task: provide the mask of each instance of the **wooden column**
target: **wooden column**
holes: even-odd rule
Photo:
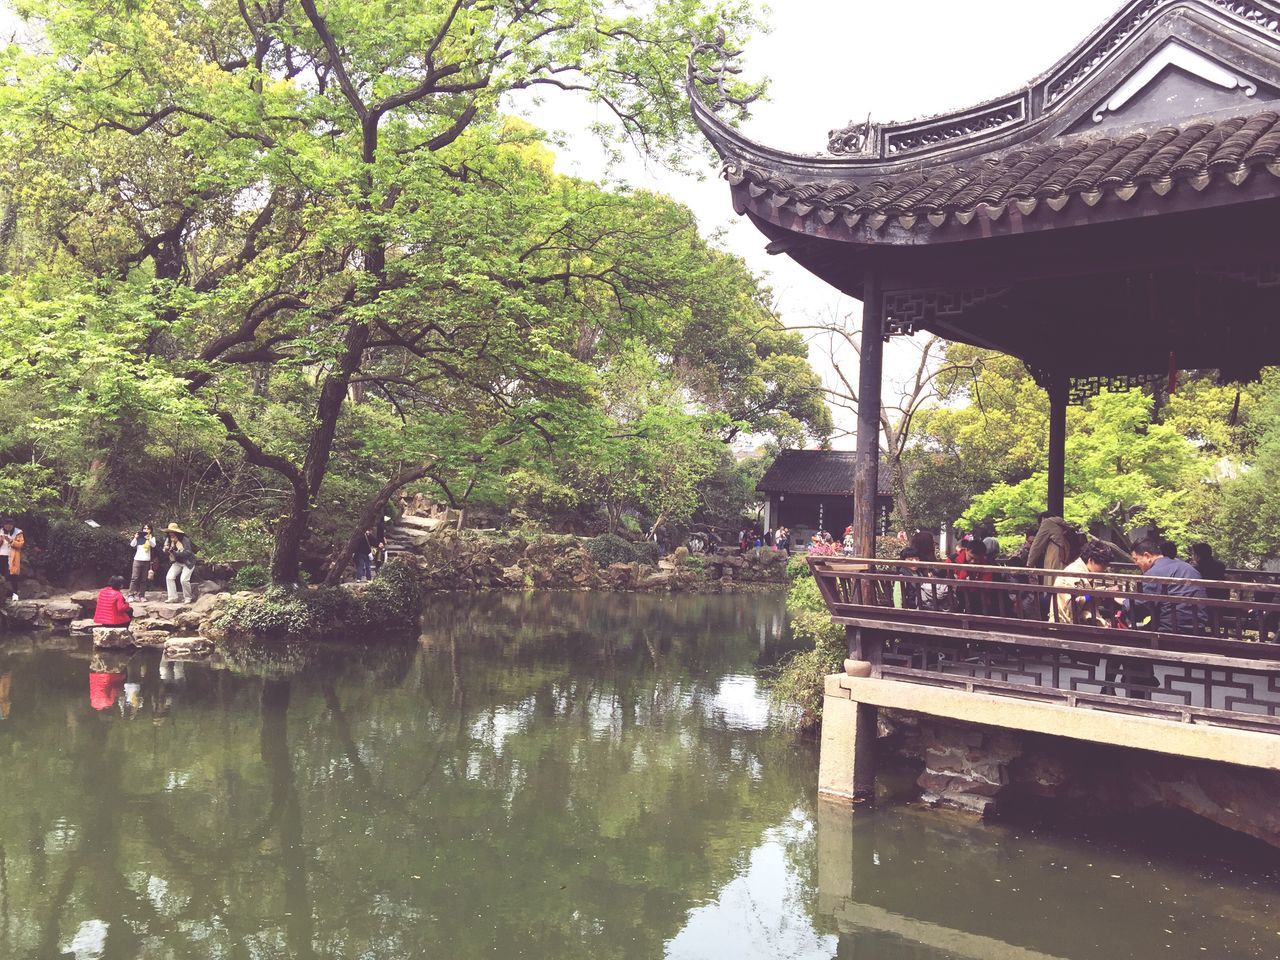
[[[879,445],[884,335],[883,297],[879,278],[873,265],[866,276],[863,292],[863,319],[861,336],[857,439],[854,484],[854,512],[853,529],[857,552],[861,557],[875,557],[875,546],[879,458]]]
[[[1069,380],[1064,374],[1056,373],[1050,377],[1048,388],[1050,406],[1049,421],[1047,510],[1051,516],[1063,517],[1065,501],[1065,458],[1066,416]]]

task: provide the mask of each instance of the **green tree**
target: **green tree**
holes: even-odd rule
[[[557,3],[392,2],[374,8],[351,0],[254,5],[176,0],[127,6],[110,13],[80,0],[22,0],[16,11],[41,29],[38,45],[5,51],[3,192],[16,227],[6,262],[29,278],[54,285],[47,299],[65,305],[45,335],[72,332],[84,317],[72,304],[77,297],[127,301],[148,326],[146,353],[166,360],[165,385],[179,374],[254,465],[279,475],[289,490],[274,526],[273,579],[296,580],[302,544],[333,457],[344,405],[371,357],[384,364],[400,355],[500,396],[505,386],[483,372],[497,363],[525,381],[565,379],[565,363],[541,325],[548,315],[539,291],[551,284],[612,286],[615,278],[550,243],[520,262],[518,246],[504,258],[479,257],[465,235],[476,231],[501,243],[505,220],[533,198],[509,196],[481,179],[498,173],[485,145],[502,138],[499,100],[541,87],[581,90],[609,110],[623,139],[671,160],[692,126],[676,84],[691,34],[707,39],[719,24],[739,33],[753,22],[744,3],[707,9],[695,0],[662,3],[643,16],[592,0]],[[244,403],[251,376],[288,398],[288,434],[260,428],[259,403]],[[509,364],[504,354],[518,342],[530,364]]]
[[[1201,479],[1203,462],[1190,442],[1169,425],[1153,423],[1154,398],[1142,391],[1135,390],[1122,393],[1103,393],[1069,412],[1066,448],[1065,519],[1086,529],[1094,524],[1107,524],[1125,530],[1138,523],[1153,522],[1177,541],[1184,539],[1187,531],[1186,508],[1191,487]],[[1047,471],[1042,468],[1020,482],[997,484],[975,498],[962,520],[971,526],[993,520],[999,535],[1014,538],[1046,507]]]

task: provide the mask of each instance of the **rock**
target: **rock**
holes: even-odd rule
[[[66,623],[80,618],[82,611],[80,605],[66,600],[52,601],[45,604],[43,613],[46,618],[56,623]]]
[[[92,629],[94,648],[105,649],[126,649],[134,645],[131,630],[127,627],[111,627],[97,626]]]
[[[204,636],[185,636],[183,637],[169,637],[164,645],[164,654],[166,659],[188,659],[206,656],[213,652],[214,646],[213,642]]]
[[[206,596],[213,595],[223,592],[225,585],[215,580],[205,580],[192,584],[193,593],[197,600]]]
[[[142,647],[164,647],[172,636],[167,630],[146,630],[133,632],[133,641],[135,645]]]
[[[171,634],[176,628],[175,624],[171,621],[161,619],[153,617],[139,617],[135,616],[132,626],[135,631],[163,631]]]
[[[149,603],[143,609],[135,608],[135,613],[140,615],[144,613],[152,617],[171,621],[188,608],[185,604],[163,602],[161,603]]]
[[[79,605],[88,615],[92,615],[96,606],[97,598],[97,591],[92,591],[87,590],[76,592],[70,595],[69,601]]]
[[[36,625],[40,620],[44,605],[41,601],[31,600],[22,600],[14,602],[9,602],[3,606],[3,612],[7,620],[12,623],[30,626]]]
[[[70,633],[74,636],[90,635],[97,624],[90,618],[73,620],[70,625]]]

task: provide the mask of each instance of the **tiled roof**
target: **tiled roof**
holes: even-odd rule
[[[876,229],[893,219],[907,230],[919,224],[940,227],[952,218],[964,226],[980,213],[995,220],[1013,205],[1025,216],[1040,210],[1060,211],[1075,197],[1092,207],[1108,192],[1127,202],[1143,189],[1163,197],[1180,181],[1200,190],[1217,181],[1240,187],[1251,176],[1280,176],[1280,112],[1268,110],[1247,116],[1190,121],[1183,125],[1114,138],[1065,137],[1022,149],[1015,148],[965,161],[867,181],[841,180],[796,183],[769,170],[735,160],[724,163],[724,175],[735,187],[745,183],[751,197],[829,225],[839,216],[851,229],[861,223]]]
[[[834,451],[783,450],[756,486],[760,492],[811,495],[848,496],[852,493],[856,455],[852,452]],[[881,496],[891,496],[889,472],[883,461],[879,473],[878,491]]]

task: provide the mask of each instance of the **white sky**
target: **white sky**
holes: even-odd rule
[[[750,41],[743,59],[747,77],[770,79],[769,101],[755,104],[742,132],[759,142],[798,153],[818,153],[826,147],[827,131],[870,116],[878,122],[900,121],[963,107],[1015,90],[1044,71],[1120,8],[1123,0],[916,0],[908,6],[864,0],[781,0],[766,15],[772,30]],[[857,313],[861,306],[840,296],[785,257],[769,257],[763,250],[765,241],[750,223],[733,215],[728,188],[708,162],[705,178],[678,175],[631,158],[610,174],[604,152],[587,129],[598,116],[583,100],[561,95],[525,112],[535,123],[566,134],[567,142],[559,152],[562,171],[596,179],[610,176],[667,193],[692,208],[706,234],[721,231],[723,245],[744,258],[774,289],[784,322],[793,327]],[[910,344],[895,339],[886,353],[886,397],[914,363]],[[833,378],[825,350],[815,343],[810,358],[829,381]],[[856,357],[847,351],[836,358],[851,381],[856,382]],[[9,34],[15,25],[4,1],[0,0],[0,33]],[[854,425],[837,412],[838,428]],[[852,436],[835,445],[851,449]]]
[[[824,151],[829,130],[870,116],[877,122],[901,121],[960,108],[1013,91],[1045,71],[1121,7],[1122,0],[1073,0],[1069,4],[1042,0],[916,0],[908,6],[864,0],[791,0],[772,5],[770,33],[751,40],[744,55],[745,77],[770,79],[769,101],[755,104],[742,132],[761,143],[799,153]],[[787,258],[764,254],[765,239],[747,220],[733,216],[728,187],[712,167],[701,181],[628,160],[615,176],[668,193],[692,209],[706,233],[722,229],[722,244],[745,259],[774,289],[785,324],[798,326],[860,312],[860,304],[842,297]],[[606,174],[604,154],[585,130],[596,115],[589,106],[559,98],[527,113],[538,124],[564,131],[570,139],[560,153],[562,171],[599,179]],[[904,377],[916,360],[909,344],[895,339],[886,353],[886,397],[892,380]],[[810,359],[829,380],[830,364],[821,345],[814,343]],[[838,358],[851,382],[856,383],[856,356],[849,350]],[[838,425],[852,430],[853,423],[837,411]],[[851,436],[834,445],[852,449]]]

